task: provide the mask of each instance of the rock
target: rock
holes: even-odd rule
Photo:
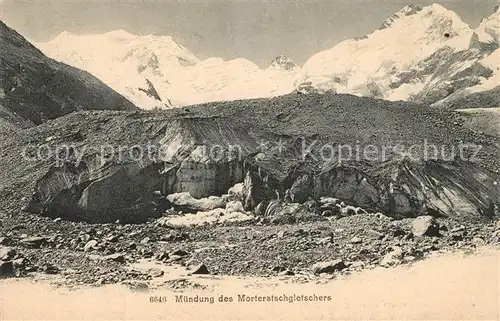
[[[170,255],[175,256],[180,256],[180,257],[189,255],[189,253],[183,250],[179,249],[176,250],[170,253]]]
[[[283,230],[279,230],[281,231],[278,231],[276,235],[277,235],[278,238],[283,238],[285,235],[285,231]]]
[[[156,268],[152,268],[148,270],[148,275],[152,276],[153,277],[162,277],[164,275],[164,271],[160,269]]]
[[[337,260],[325,262],[321,262],[314,264],[312,268],[314,273],[316,274],[327,273],[333,273],[336,271],[340,271],[346,268],[345,264],[342,260],[338,259]]]
[[[10,276],[14,274],[14,266],[12,261],[4,261],[0,260],[0,278],[2,277],[6,277]]]
[[[349,262],[348,265],[349,269],[354,270],[360,270],[364,268],[365,268],[366,264],[362,261],[356,261],[352,262]]]
[[[121,282],[123,283],[121,284],[128,286],[131,291],[138,292],[144,292],[148,291],[149,287],[147,283],[145,282],[134,280],[125,280]]]
[[[0,245],[9,245],[12,241],[9,237],[0,237]]]
[[[203,264],[199,264],[199,265],[195,267],[191,270],[191,274],[200,274],[204,275],[206,274],[210,274],[207,267]]]
[[[472,240],[472,244],[476,245],[477,246],[481,246],[485,244],[485,243],[484,239],[483,239],[479,237],[474,237]]]
[[[401,237],[406,235],[406,231],[401,227],[397,225],[392,225],[390,229],[390,231],[393,237]]]
[[[356,237],[353,237],[350,241],[350,243],[354,244],[358,244],[362,243],[362,240],[358,237],[354,236]]]
[[[393,246],[391,251],[386,254],[383,258],[380,263],[381,266],[386,267],[394,266],[399,264],[402,262],[404,254],[402,248],[397,246]]]
[[[29,263],[29,261],[27,259],[23,258],[19,258],[12,261],[15,269],[22,269],[28,265]]]
[[[369,234],[373,237],[379,240],[382,240],[384,238],[384,234],[378,231],[371,229],[373,230],[369,230]]]
[[[325,217],[329,217],[334,216],[331,210],[326,210],[324,211],[323,211],[321,215]]]
[[[16,254],[16,250],[12,248],[8,247],[0,247],[0,260],[5,261],[9,261],[15,258]]]
[[[144,245],[144,244],[148,244],[151,240],[151,239],[150,237],[146,237],[142,239],[140,243]]]
[[[59,268],[51,264],[46,264],[41,267],[41,271],[47,274],[58,274],[59,272]]]
[[[116,254],[111,254],[103,257],[104,260],[108,260],[120,263],[124,263],[125,262],[125,258],[124,254],[118,253],[114,253]]]
[[[463,240],[466,234],[467,234],[465,225],[464,227],[462,224],[460,227],[455,228],[450,231],[450,238],[455,241],[459,241]]]
[[[345,207],[341,209],[341,212],[342,216],[352,216],[358,214],[358,210],[360,209],[353,206],[348,205],[348,206]]]
[[[173,242],[176,241],[183,241],[188,239],[189,237],[189,235],[185,232],[173,231],[160,238],[161,241]]]
[[[342,216],[342,208],[339,204],[331,203],[326,203],[320,206],[320,210],[332,212],[330,213],[326,213],[330,216]]]
[[[303,205],[307,208],[308,212],[312,213],[319,214],[321,213],[320,208],[320,204],[315,200],[310,200],[303,203]]]
[[[403,258],[403,262],[406,263],[411,263],[415,261],[416,259],[416,257],[409,255],[405,255]]]
[[[440,236],[439,231],[439,225],[434,217],[430,216],[421,216],[413,220],[412,225],[412,233],[416,236],[420,237],[425,236],[435,237]]]
[[[326,237],[320,239],[316,241],[316,244],[321,245],[326,245],[332,242],[332,237],[330,236]]]
[[[292,276],[296,274],[292,271],[287,269],[278,273],[280,274],[278,275],[285,276]]]
[[[161,261],[167,260],[169,258],[169,254],[166,252],[165,251],[161,251],[161,252],[156,253],[154,257],[156,260]]]
[[[454,228],[449,232],[452,233],[464,232],[466,231],[466,227],[463,225],[460,226],[455,228]]]
[[[58,223],[62,221],[62,220],[59,216],[57,219],[56,217],[53,221],[54,223]]]
[[[282,272],[288,270],[284,267],[282,266],[277,266],[273,267],[272,271],[275,272]]]
[[[87,252],[94,250],[97,247],[98,243],[96,240],[91,240],[87,242],[84,247],[84,251]]]
[[[120,238],[116,235],[113,235],[109,236],[105,239],[109,242],[112,242],[113,243],[118,241],[119,239]]]
[[[269,221],[271,224],[280,225],[293,224],[297,222],[295,217],[292,215],[286,214],[282,214],[284,215],[276,215],[272,217],[271,218]]]
[[[79,237],[81,241],[86,242],[90,241],[92,237],[87,233],[81,233]]]
[[[304,205],[296,203],[291,203],[287,204],[280,201],[274,200],[270,202],[265,215],[267,217],[271,217],[269,221],[273,224],[292,224],[298,222],[314,221],[321,220],[325,220],[325,218],[315,214],[309,213],[307,209]]]
[[[462,241],[464,238],[464,236],[463,232],[451,232],[450,234],[450,238],[455,241]]]
[[[29,248],[40,248],[42,244],[46,242],[46,238],[42,237],[28,237],[20,240],[19,242]]]
[[[154,256],[153,250],[152,252],[150,249],[141,249],[140,253],[143,258],[150,258]]]

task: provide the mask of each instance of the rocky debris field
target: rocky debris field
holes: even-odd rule
[[[471,250],[487,245],[497,245],[500,241],[500,225],[493,222],[481,223],[425,216],[408,219],[396,220],[379,213],[366,213],[326,218],[320,215],[290,224],[276,220],[272,222],[263,217],[241,222],[230,222],[200,225],[192,227],[170,227],[160,223],[161,219],[149,221],[143,224],[97,224],[79,223],[30,215],[9,216],[2,212],[0,239],[0,269],[2,277],[35,277],[46,274],[54,277],[58,284],[69,286],[89,284],[96,285],[120,283],[148,285],[152,280],[163,275],[162,269],[139,270],[130,267],[134,263],[148,261],[167,267],[182,267],[195,274],[250,276],[288,276],[293,280],[308,282],[327,277],[333,277],[379,266],[389,267],[416,262],[437,251]],[[177,284],[164,284],[171,287],[182,286]]]
[[[39,126],[7,135],[0,143],[3,153],[0,157],[0,204],[8,213],[16,213],[21,209],[31,213],[72,220],[99,223],[125,222],[136,223],[160,216],[169,204],[158,199],[180,192],[187,192],[198,199],[222,195],[232,186],[250,177],[244,202],[245,210],[262,210],[271,199],[287,196],[297,203],[324,197],[337,197],[350,204],[398,218],[428,214],[453,216],[458,212],[481,217],[493,217],[500,201],[498,168],[499,138],[476,132],[466,127],[455,112],[402,102],[390,102],[346,95],[308,95],[294,94],[277,98],[207,104],[157,113],[143,112],[88,111],[75,113],[49,121]],[[353,150],[370,146],[378,149],[389,148],[387,155],[370,160],[358,154],[341,161],[334,152],[326,158],[319,157],[324,145],[333,149],[345,144]],[[149,149],[149,144],[160,150],[167,150],[167,155],[133,159],[131,146]],[[448,156],[455,150],[454,159],[445,161],[438,155],[430,160],[424,158],[425,143],[445,151]],[[462,143],[481,146],[480,150],[465,150],[463,156],[455,148]],[[212,157],[205,148],[222,147],[221,158]],[[399,151],[396,146],[416,146],[415,153],[406,159],[407,150]],[[231,155],[229,146],[238,146],[238,155]]]
[[[100,284],[130,282],[149,282],[165,273],[160,269],[139,270],[132,265],[146,260],[168,267],[184,266],[192,273],[220,275],[288,276],[308,281],[325,275],[334,277],[365,268],[410,264],[435,251],[467,249],[498,243],[500,232],[496,225],[500,200],[498,168],[499,138],[476,132],[464,126],[455,112],[406,103],[395,103],[344,95],[294,95],[279,98],[209,104],[158,113],[98,111],[72,113],[29,129],[14,131],[0,140],[0,255],[2,276],[25,277],[47,274],[66,284]],[[357,161],[331,163],[301,159],[296,153],[303,137],[323,143],[364,144],[420,144],[425,140],[448,147],[463,141],[484,146],[475,162],[463,161],[391,159],[379,162]],[[141,146],[149,142],[172,151],[169,159],[119,159],[103,152],[100,147]],[[242,146],[242,159],[214,161],[200,152],[201,147],[211,144]],[[35,157],[40,145],[53,152],[59,146],[72,146],[66,158],[54,153],[48,157]],[[257,148],[262,140],[286,143],[282,154],[275,146],[263,152]]]

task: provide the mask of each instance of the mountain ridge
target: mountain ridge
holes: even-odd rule
[[[497,9],[474,30],[455,13],[438,4],[422,7],[409,4],[384,21],[381,27],[362,37],[343,41],[331,48],[317,53],[307,60],[303,67],[296,66],[289,58],[278,56],[267,69],[262,69],[252,62],[244,58],[225,60],[216,57],[200,60],[186,48],[176,42],[169,36],[137,36],[121,29],[99,35],[87,35],[77,36],[64,32],[49,42],[37,44],[42,50],[55,58],[89,71],[144,109],[176,107],[207,102],[257,98],[267,98],[290,93],[298,89],[302,92],[322,92],[331,91],[391,100],[411,100],[439,105],[449,105],[448,101],[480,91],[486,91],[494,88],[495,81],[500,73],[494,61],[500,57],[498,50],[499,14]],[[123,52],[115,57],[99,57],[99,50],[84,55],[91,39],[105,47],[111,47]],[[438,59],[450,61],[453,71],[446,71],[446,77],[439,74],[445,67]],[[158,94],[156,98],[144,97],[144,92],[150,87],[148,81]],[[273,68],[276,59],[280,59],[290,67]],[[157,46],[160,41],[171,43],[166,47]],[[107,62],[102,66],[94,61],[99,59]]]
[[[121,110],[137,110],[136,106],[122,96],[115,92],[105,84],[87,72],[54,60],[45,56],[40,50],[31,44],[23,37],[0,20],[0,122],[0,128],[27,127],[40,124],[47,120],[59,117],[77,110],[96,110],[100,109]],[[4,125],[8,122],[12,125]]]

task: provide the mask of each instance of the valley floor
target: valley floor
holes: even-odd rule
[[[499,295],[500,252],[498,248],[482,247],[473,255],[461,252],[434,255],[430,258],[407,266],[385,269],[366,270],[349,276],[333,280],[319,279],[315,282],[299,283],[295,277],[274,277],[270,278],[246,277],[188,276],[183,269],[172,269],[156,280],[157,288],[153,290],[133,291],[122,285],[109,285],[98,287],[83,286],[72,290],[65,287],[54,287],[45,280],[12,279],[0,281],[0,306],[3,320],[28,319],[76,320],[81,319],[169,319],[176,320],[241,319],[254,320],[331,319],[460,320],[498,320],[500,316]],[[238,294],[250,296],[313,295],[331,297],[331,301],[299,302],[238,302]],[[215,303],[176,303],[176,295],[214,297]],[[192,284],[189,288],[175,289],[164,285],[171,284],[176,280],[180,284]],[[235,301],[222,303],[217,300],[221,296],[233,297]],[[162,303],[150,303],[151,298],[160,297],[167,299]]]

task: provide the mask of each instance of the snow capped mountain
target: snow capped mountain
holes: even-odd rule
[[[210,58],[200,62],[196,65],[183,68],[182,72],[175,75],[168,80],[170,85],[164,90],[165,94],[171,99],[173,104],[178,106],[182,105],[195,104],[214,101],[225,101],[276,96],[290,93],[294,90],[293,81],[295,75],[295,71],[286,71],[279,69],[270,68],[263,70],[251,61],[241,58],[225,61],[220,58]]]
[[[500,32],[500,11],[498,5],[494,10],[493,14],[487,18],[483,19],[478,28],[474,31],[469,49],[465,51],[456,53],[454,57],[448,57],[450,66],[450,70],[455,72],[442,75],[440,83],[429,82],[427,91],[422,91],[422,93],[430,93],[444,89],[449,93],[440,100],[434,99],[434,105],[453,106],[457,108],[490,107],[500,107],[500,42],[499,38]]]
[[[411,6],[407,6],[384,22],[381,28],[359,40],[347,40],[328,50],[316,54],[307,61],[296,80],[297,85],[302,83],[309,82],[316,87],[329,87],[339,93],[350,93],[362,96],[372,96],[392,100],[406,100],[413,94],[419,92],[425,85],[425,79],[417,79],[413,78],[408,82],[398,77],[399,73],[410,70],[421,61],[430,56],[440,49],[446,47],[452,51],[463,50],[468,48],[473,31],[454,13],[437,4],[422,8]]]
[[[484,19],[476,30],[472,30],[457,14],[437,4],[425,7],[407,6],[385,21],[379,29],[364,37],[356,40],[347,40],[328,50],[319,53],[310,58],[297,76],[295,84],[299,89],[306,88],[307,93],[312,90],[323,92],[328,90],[391,100],[409,100],[438,105],[474,92],[489,90],[499,85],[498,71],[500,58],[498,49],[499,21],[498,7],[489,18]]]
[[[263,70],[251,61],[241,58],[225,61],[220,58],[211,58],[201,61],[185,48],[168,37],[160,36],[137,36],[120,30],[98,35],[75,35],[64,32],[49,42],[37,44],[40,49],[53,58],[90,72],[143,109],[165,108],[207,102],[266,97],[286,94],[294,90],[293,80],[298,67],[289,59],[283,56],[278,57],[268,69]]]
[[[327,50],[314,54],[301,69],[290,59],[284,56],[277,56],[266,69],[262,69],[252,62],[243,58],[239,58],[226,61],[215,57],[200,61],[188,50],[167,36],[137,36],[121,30],[98,35],[77,35],[63,33],[47,43],[39,43],[38,48],[51,57],[90,72],[140,107],[146,109],[173,107],[207,102],[269,97],[287,94],[296,90],[302,93],[331,91],[391,100],[410,100],[429,104],[444,105],[454,104],[470,94],[494,90],[499,84],[499,60],[500,13],[497,6],[491,16],[484,19],[474,31],[455,13],[437,4],[424,7],[408,5],[383,22],[380,28],[365,36],[344,41]],[[497,104],[495,99],[488,104]]]
[[[198,64],[198,59],[185,48],[167,36],[137,36],[122,30],[96,35],[76,35],[64,32],[47,43],[38,43],[37,46],[48,55],[55,59],[87,71],[98,77],[108,85],[142,108],[147,109],[169,107],[168,97],[163,97],[160,88],[165,85],[162,79],[180,71],[183,67]],[[149,95],[152,86],[157,95]],[[158,84],[159,88],[154,88]]]

